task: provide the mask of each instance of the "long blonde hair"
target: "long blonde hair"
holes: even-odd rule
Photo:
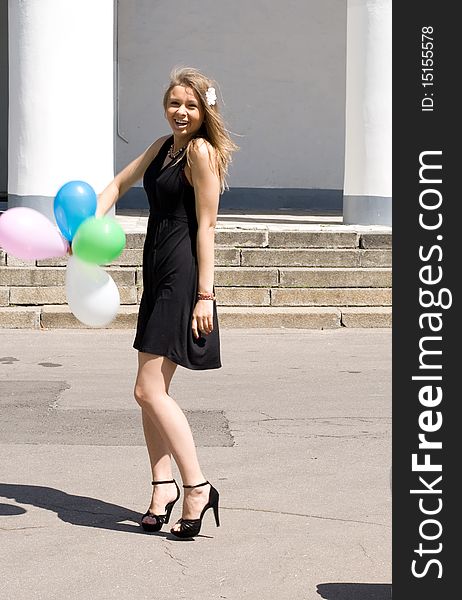
[[[206,97],[207,90],[211,87],[216,87],[215,83],[195,68],[185,67],[175,67],[170,74],[170,82],[163,99],[164,110],[166,111],[171,90],[176,86],[189,87],[196,92],[204,112],[204,120],[200,129],[189,143],[186,150],[187,163],[190,167],[190,150],[195,138],[202,137],[212,145],[216,153],[216,164],[211,163],[211,167],[219,176],[221,192],[228,188],[226,180],[228,173],[228,167],[231,162],[232,152],[238,150],[238,146],[233,142],[226,128],[218,107],[218,100],[212,105],[208,104]]]

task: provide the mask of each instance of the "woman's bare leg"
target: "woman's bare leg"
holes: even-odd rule
[[[142,421],[144,434],[150,461],[153,481],[163,481],[173,479],[170,449],[163,439],[159,431],[152,420],[144,409],[142,409]],[[174,484],[164,484],[152,487],[152,492],[151,503],[148,509],[155,514],[164,514],[166,504],[176,498],[177,491]],[[176,365],[171,362],[173,369],[165,374],[165,386],[167,393],[169,388],[171,380],[176,369]],[[157,521],[150,517],[145,517],[142,521],[148,524],[153,524]]]
[[[135,386],[135,398],[143,410],[144,420],[147,424],[146,432],[149,440],[148,448],[154,467],[155,477],[167,475],[167,469],[169,462],[168,452],[172,453],[180,471],[182,479],[185,484],[192,485],[203,482],[205,479],[198,462],[196,449],[189,424],[183,412],[176,402],[168,395],[169,385],[176,367],[174,363],[165,357],[146,353],[139,353],[139,363],[138,374]],[[197,518],[208,499],[209,485],[186,491],[183,507],[183,518]],[[162,488],[175,488],[171,485],[156,486],[155,490]],[[161,502],[161,495],[156,491],[156,502]],[[163,443],[152,442],[160,437]],[[153,429],[146,420],[146,416],[152,423]],[[169,475],[166,479],[171,479],[171,466]]]
[[[144,434],[150,460],[153,481],[167,481],[173,479],[171,460],[171,455],[168,448],[159,432],[145,410],[142,410],[142,418]],[[152,496],[149,511],[157,515],[161,515],[165,513],[165,506],[176,498],[177,492],[174,483],[158,485],[152,487]],[[143,522],[150,524],[155,524],[156,520],[148,516],[143,518]]]

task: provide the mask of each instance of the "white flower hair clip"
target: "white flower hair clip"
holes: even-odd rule
[[[206,92],[205,94],[207,102],[208,105],[211,106],[215,105],[217,99],[216,92],[214,87],[209,87]]]

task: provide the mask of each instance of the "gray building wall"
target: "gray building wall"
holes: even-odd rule
[[[0,0],[0,201],[5,200],[7,196],[8,176],[8,0]]]
[[[175,2],[143,0],[115,0],[117,7],[116,40],[116,126],[115,170],[119,170],[145,149],[153,140],[169,131],[163,116],[161,101],[171,68],[177,65],[195,66],[217,79],[224,102],[223,115],[240,148],[230,168],[230,191],[223,195],[220,206],[226,208],[290,208],[341,209],[344,165],[346,30],[346,0],[288,0],[285,4],[260,0],[247,1],[203,0],[194,3],[184,0]],[[8,105],[8,79],[7,0],[0,0],[0,195],[7,193]],[[120,201],[119,206],[145,206],[145,196],[139,184]]]
[[[119,1],[116,46],[118,62],[116,168],[117,172],[139,154],[156,138],[168,132],[161,102],[171,68],[178,65],[195,66],[217,80],[225,103],[223,111],[228,126],[241,149],[234,156],[229,182],[232,189],[222,197],[221,207],[304,207],[341,209],[344,165],[346,31],[346,0],[289,0],[284,3],[264,1],[177,0],[174,5],[167,1],[138,0],[135,2]],[[119,204],[129,206],[145,202],[142,190],[133,190]]]

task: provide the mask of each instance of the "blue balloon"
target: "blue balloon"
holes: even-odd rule
[[[72,241],[75,234],[80,225],[88,218],[94,216],[97,208],[97,197],[93,188],[87,183],[83,181],[70,181],[63,185],[59,190],[54,200],[54,215],[59,228],[62,234],[68,241]]]

